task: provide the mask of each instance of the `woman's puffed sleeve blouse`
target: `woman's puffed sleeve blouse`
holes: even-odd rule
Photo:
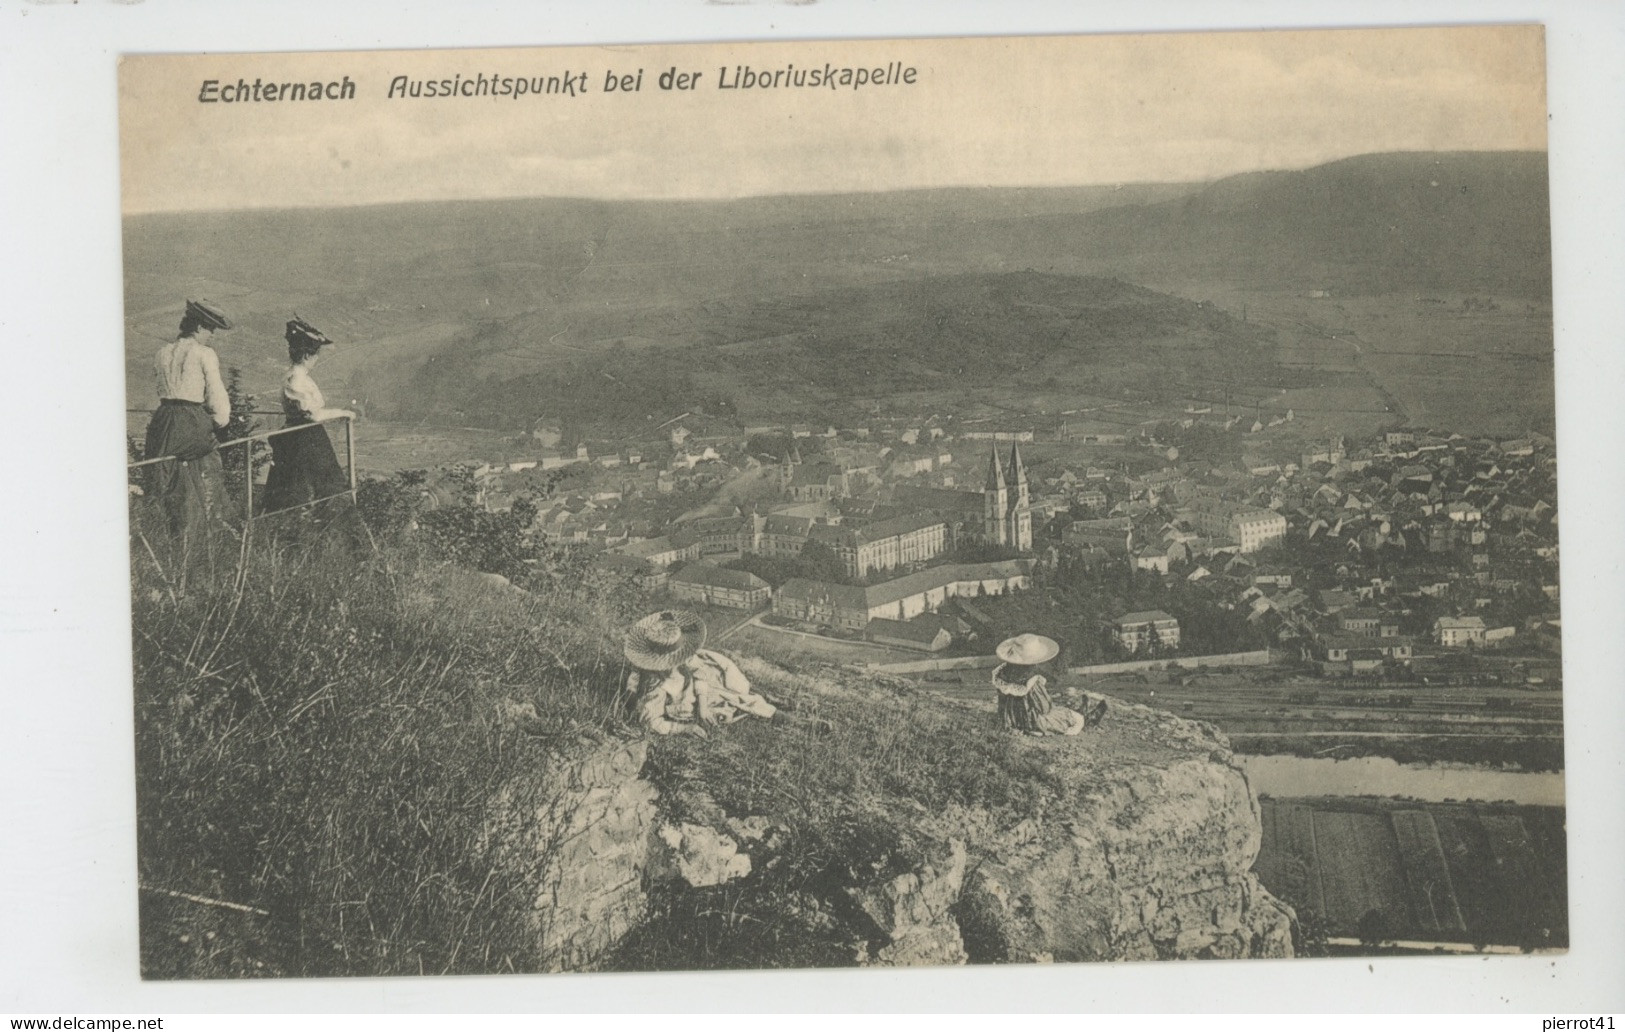
[[[296,365],[289,370],[284,380],[283,391],[284,411],[290,422],[314,422],[337,415],[337,411],[326,407],[325,399],[319,387],[304,367]]]

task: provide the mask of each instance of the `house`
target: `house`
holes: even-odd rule
[[[1104,510],[1109,505],[1109,499],[1106,493],[1098,488],[1078,492],[1074,497],[1075,504],[1096,511]]]
[[[1112,627],[1114,640],[1132,653],[1151,648],[1155,645],[1168,649],[1177,648],[1180,638],[1180,630],[1178,620],[1163,610],[1133,612],[1123,615],[1113,622]]]
[[[1190,523],[1204,534],[1215,537],[1226,536],[1239,544],[1239,552],[1251,554],[1285,538],[1287,527],[1286,517],[1274,510],[1232,504],[1205,498],[1182,513]]]
[[[675,532],[671,535],[629,542],[615,549],[621,554],[641,559],[660,567],[667,567],[679,561],[691,561],[699,558],[701,551],[700,541],[697,537],[681,532]]]
[[[1151,546],[1146,546],[1134,551],[1134,565],[1137,570],[1144,570],[1166,575],[1169,571],[1170,557],[1168,549]],[[1184,545],[1175,545],[1174,548],[1184,549]]]
[[[1440,617],[1435,623],[1434,629],[1439,645],[1447,647],[1460,647],[1485,644],[1486,626],[1482,617],[1469,616],[1467,617]]]
[[[664,586],[668,577],[666,570],[643,559],[611,552],[604,552],[594,557],[592,561],[593,565],[614,577],[628,579],[645,591],[654,591]]]
[[[1414,644],[1409,638],[1379,639],[1375,640],[1359,635],[1322,635],[1314,638],[1313,649],[1314,657],[1326,663],[1342,663],[1350,661],[1356,654],[1373,652],[1380,657],[1400,661],[1407,661],[1414,657]]]
[[[750,610],[765,605],[771,598],[771,588],[763,579],[745,571],[725,569],[707,562],[697,562],[690,564],[668,578],[668,588],[675,598],[723,607]]]
[[[1063,544],[1080,547],[1096,547],[1114,551],[1120,554],[1127,552],[1129,539],[1133,526],[1132,520],[1125,516],[1073,521],[1063,531]]]
[[[1338,618],[1340,629],[1346,634],[1368,637],[1380,637],[1383,614],[1379,611],[1366,607],[1357,607],[1342,612]]]
[[[1357,600],[1353,593],[1339,589],[1325,589],[1320,592],[1320,602],[1322,610],[1329,614],[1336,613],[1354,606]]]
[[[818,501],[842,499],[851,494],[846,472],[841,466],[827,462],[811,462],[796,467],[786,488],[791,497],[799,501]]]
[[[855,578],[863,577],[872,570],[884,570],[911,563],[923,562],[943,553],[947,547],[948,526],[942,518],[928,514],[916,514],[878,521],[856,529],[828,528],[834,532],[822,536],[842,561],[848,575]]]
[[[1001,594],[1030,587],[1030,561],[1011,561],[990,563],[945,565],[930,568],[869,587],[839,585],[803,578],[792,578],[779,589],[773,600],[773,613],[790,619],[863,631],[872,619],[907,620],[940,607],[947,599]]]
[[[865,632],[866,638],[874,643],[925,652],[938,652],[948,647],[953,639],[940,618],[933,614],[926,614],[907,621],[900,621],[884,618],[871,619]]]
[[[749,520],[737,516],[699,517],[686,524],[686,528],[700,539],[700,555],[736,555],[748,550],[746,546],[751,536],[748,532]]]
[[[756,518],[749,550],[774,558],[792,558],[798,556],[810,537],[813,521],[810,517],[784,515],[780,514]]]

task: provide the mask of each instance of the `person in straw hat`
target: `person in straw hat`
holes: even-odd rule
[[[330,408],[311,374],[322,349],[333,342],[320,331],[297,316],[284,328],[291,366],[285,376],[282,394],[285,428],[300,428],[271,437],[273,464],[265,487],[265,511],[273,512],[344,494],[349,490],[349,477],[337,460],[332,441],[321,421],[334,418],[354,419],[353,411]]]
[[[703,648],[706,632],[704,621],[694,612],[668,609],[640,619],[627,630],[624,641],[624,656],[633,668],[625,685],[643,726],[655,735],[684,734],[705,737],[709,729],[748,717],[773,719],[779,708],[752,690],[751,683],[728,656]]]
[[[1052,703],[1041,667],[1059,655],[1059,644],[1052,639],[1037,634],[1024,634],[1002,641],[994,651],[1002,662],[992,671],[992,682],[997,692],[997,707],[999,722],[1006,730],[1038,736],[1049,735],[1075,736],[1098,721],[1104,713],[1104,701],[1091,712],[1091,719],[1072,709]]]

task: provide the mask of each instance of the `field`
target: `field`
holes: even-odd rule
[[[1504,296],[1487,299],[1459,291],[1428,292],[1424,289],[1314,299],[1303,292],[1209,283],[1182,285],[1188,296],[1214,297],[1215,303],[1277,330],[1277,360],[1283,374],[1311,375],[1311,385],[1282,394],[1270,400],[1271,409],[1293,408],[1300,429],[1356,434],[1395,424],[1443,428],[1466,434],[1518,434],[1533,429],[1550,434],[1554,419],[1552,315],[1549,298]],[[1485,310],[1468,298],[1495,304],[1495,310]]]
[[[362,473],[387,473],[402,469],[426,469],[466,460],[477,460],[494,462],[533,458],[535,449],[515,442],[513,435],[478,429],[413,425],[361,419],[355,425],[358,470]]]
[[[1566,845],[1563,809],[1475,803],[1442,803],[1340,798],[1264,799],[1262,804],[1263,844],[1254,870],[1266,887],[1298,909],[1300,921],[1331,937],[1552,948],[1567,947]]]

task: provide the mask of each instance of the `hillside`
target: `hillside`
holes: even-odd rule
[[[1173,364],[1192,375],[1269,376],[1272,366],[1265,332],[1214,308],[1113,280],[1023,272],[961,275],[843,287],[740,303],[717,301],[699,307],[671,308],[595,323],[611,342],[594,352],[557,354],[538,373],[523,374],[516,355],[545,331],[547,315],[520,317],[490,328],[469,345],[460,362],[425,365],[405,390],[377,392],[378,377],[370,371],[359,380],[367,391],[409,399],[431,398],[506,426],[526,426],[540,414],[582,422],[635,424],[692,409],[705,397],[726,397],[746,420],[862,414],[872,399],[893,410],[963,407],[1007,394],[1155,391]]]
[[[1530,298],[1550,297],[1549,192],[1545,153],[1369,154],[1301,171],[1257,173],[1225,178],[1186,198],[1079,216],[1074,222],[1084,257],[1101,261],[1114,254],[1129,258],[1129,275],[1228,281],[1238,285],[1329,289],[1350,294],[1414,290],[1501,293]]]
[[[720,727],[709,738],[646,738],[626,711],[618,634],[637,610],[621,588],[564,562],[532,567],[523,592],[443,562],[400,523],[375,525],[370,543],[317,540],[292,525],[257,535],[248,550],[224,549],[214,575],[183,582],[158,538],[132,552],[142,966],[146,978],[183,978],[931,964],[1292,955],[1292,918],[1249,871],[1261,844],[1258,803],[1215,729],[1114,699],[1088,739],[1030,740],[997,732],[990,701],[950,703],[899,680],[825,667],[788,668],[759,656],[738,657],[752,682],[799,718]]]
[[[252,392],[274,390],[282,367],[281,326],[295,311],[323,328],[342,345],[324,361],[323,382],[383,415],[471,424],[498,398],[499,422],[575,404],[582,386],[639,380],[604,397],[611,411],[664,394],[691,395],[689,376],[758,399],[766,412],[826,410],[833,397],[925,391],[928,404],[959,388],[996,396],[1011,383],[1072,389],[1078,379],[1113,387],[1143,385],[1149,363],[1260,379],[1271,361],[1246,345],[1269,330],[1295,331],[1304,318],[1280,301],[1316,291],[1370,299],[1386,312],[1428,294],[1457,306],[1465,295],[1497,295],[1525,317],[1514,326],[1465,324],[1468,349],[1515,350],[1532,361],[1525,369],[1457,367],[1446,380],[1414,386],[1407,407],[1425,414],[1439,401],[1459,420],[1473,420],[1462,399],[1480,398],[1491,416],[1523,395],[1550,396],[1550,247],[1544,153],[1374,154],[1300,171],[1247,174],[1207,184],[1008,190],[953,190],[681,202],[549,199],[411,204],[346,209],[150,215],[125,220],[126,362],[131,407],[150,405],[147,364],[155,343],[172,335],[180,298],[206,296],[223,303],[240,323],[224,355]],[[1432,319],[1375,327],[1392,355],[1421,355],[1460,329]],[[1257,337],[1197,316],[1182,299],[1214,299],[1232,314],[1250,307]],[[1396,360],[1372,372],[1384,390],[1400,395],[1422,367]],[[1109,296],[1108,279],[1153,287],[1165,297]],[[1341,368],[1349,356],[1321,349],[1307,364]],[[1273,361],[1304,367],[1301,353]]]

